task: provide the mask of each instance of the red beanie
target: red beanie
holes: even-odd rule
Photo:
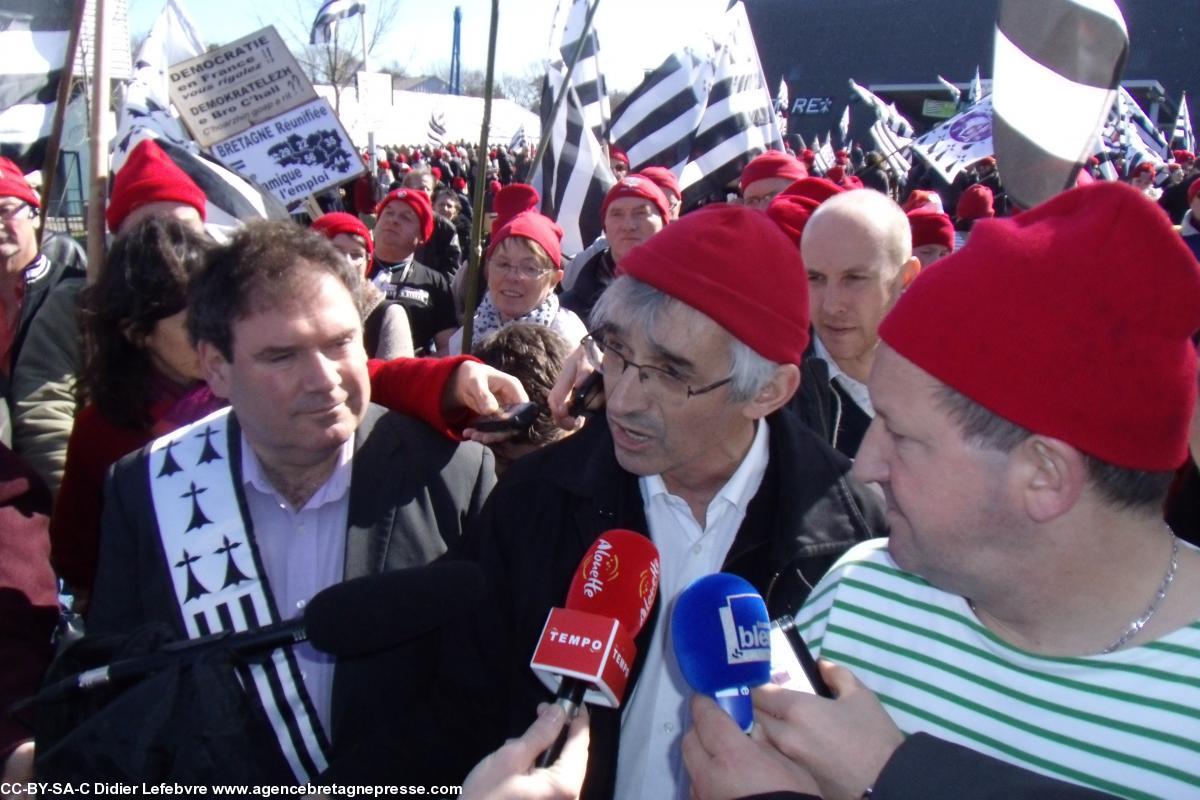
[[[310,225],[311,229],[320,233],[330,240],[339,234],[347,234],[359,237],[363,240],[369,258],[373,253],[374,246],[370,232],[366,225],[355,216],[344,212],[331,212],[321,216]]]
[[[434,166],[430,168],[430,172],[436,182],[440,182],[442,177],[442,171],[438,166]]]
[[[981,184],[973,184],[966,189],[960,197],[956,209],[956,217],[960,220],[969,220],[995,217],[995,212],[993,206],[993,193],[991,189]]]
[[[510,237],[522,237],[537,243],[544,249],[557,270],[561,270],[562,255],[561,250],[562,229],[552,220],[535,211],[529,210],[513,215],[508,222],[493,234],[486,255],[485,261],[490,259],[501,242]]]
[[[823,178],[805,177],[793,183],[771,201],[767,208],[767,214],[798,246],[806,223],[819,205],[831,197],[844,191],[842,187]]]
[[[635,174],[621,179],[610,189],[603,202],[600,212],[602,224],[608,208],[615,200],[626,198],[641,198],[651,203],[657,210],[665,227],[669,221],[670,215],[668,202],[663,192],[653,181],[646,177]]]
[[[491,180],[488,184],[488,192],[494,196],[498,194],[501,191],[502,187],[501,183],[497,180]]]
[[[197,184],[150,138],[139,143],[131,152],[113,179],[111,193],[106,212],[106,218],[110,231],[116,232],[127,216],[139,207],[154,202],[178,202],[195,208],[203,221],[206,216],[206,196]]]
[[[1180,149],[1181,150],[1174,150],[1172,154],[1175,161],[1181,164],[1189,164],[1195,160],[1195,155],[1189,151]]]
[[[845,175],[839,183],[847,190],[853,190],[865,188],[861,179],[855,175]]]
[[[808,280],[797,248],[765,214],[743,206],[720,203],[707,205],[681,218],[629,252],[618,270],[671,296],[713,319],[734,337],[771,362],[799,364],[809,341]],[[756,265],[756,269],[746,269],[747,263]]]
[[[839,165],[834,165],[827,171],[824,177],[830,181],[840,185],[843,181],[845,177],[845,170],[843,166]]]
[[[808,168],[812,168],[815,163],[815,153],[810,148],[805,148],[799,156],[799,160],[806,164]]]
[[[430,200],[424,191],[400,188],[390,192],[378,205],[375,212],[377,218],[382,215],[385,208],[393,201],[398,201],[406,203],[414,210],[421,225],[422,231],[421,241],[426,242],[432,236],[434,228],[434,217]]]
[[[1188,185],[1186,194],[1189,206],[1193,202],[1198,193],[1200,193],[1200,178],[1195,179]]]
[[[25,179],[23,174],[18,166],[8,158],[0,157],[0,196],[7,197],[16,197],[32,206],[40,208],[40,202],[36,193]]]
[[[922,206],[907,213],[912,239],[912,248],[928,245],[942,245],[953,252],[955,243],[954,229],[953,224],[949,216],[928,206]]]
[[[500,189],[493,201],[493,210],[497,216],[493,223],[493,228],[501,227],[518,214],[525,211],[536,210],[540,203],[540,195],[533,186],[521,183],[513,183]]]
[[[878,332],[886,343],[921,369],[1002,417],[1036,433],[1058,438],[1105,462],[1130,469],[1170,472],[1187,459],[1189,425],[1197,393],[1197,355],[1189,337],[1200,328],[1200,267],[1161,210],[1129,185],[1103,181],[1060,194],[1015,217],[977,223],[966,246],[921,273],[885,318]]]
[[[461,176],[455,176],[451,182],[452,187],[457,191],[463,191],[467,186],[467,180]]]
[[[776,151],[768,151],[752,159],[743,170],[740,179],[740,188],[743,193],[749,185],[759,180],[774,178],[786,178],[793,181],[806,177],[808,173],[806,166],[795,158],[784,153]]]
[[[646,177],[658,186],[663,193],[672,195],[678,200],[683,200],[676,176],[669,168],[657,166],[649,166],[642,169],[636,174]]]
[[[916,189],[912,191],[901,208],[907,213],[916,209],[924,207],[930,207],[940,213],[944,213],[944,209],[940,195],[933,191]]]
[[[1153,176],[1156,171],[1155,165],[1151,162],[1147,161],[1143,161],[1134,168],[1130,175],[1132,177],[1136,177],[1147,173]]]
[[[609,157],[610,161],[616,161],[624,164],[627,168],[630,167],[630,161],[628,155],[621,149],[614,145],[609,147]]]
[[[835,164],[840,165],[845,165],[849,163],[849,153],[844,149],[840,149],[835,152]]]

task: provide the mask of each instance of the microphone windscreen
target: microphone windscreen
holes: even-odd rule
[[[385,650],[428,632],[454,619],[465,616],[473,610],[484,590],[483,574],[476,563],[463,561],[444,561],[421,566],[365,576],[328,587],[315,595],[306,606],[304,616],[306,633],[313,647],[319,651],[341,657],[358,656]]]
[[[651,611],[657,594],[659,577],[659,553],[648,537],[629,530],[615,529],[600,534],[581,561],[568,591],[565,607],[618,620],[631,637],[636,637]]]
[[[675,603],[671,623],[674,650],[683,675],[693,690],[711,695],[735,687],[752,687],[766,683],[770,677],[770,621],[764,600],[747,580],[730,574],[719,573],[698,578],[682,592]]]

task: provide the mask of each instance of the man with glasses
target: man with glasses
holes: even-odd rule
[[[769,151],[752,159],[743,170],[739,181],[743,205],[765,212],[771,200],[795,181],[808,176],[808,171],[805,165],[793,156],[776,151]]]
[[[506,677],[483,702],[497,702],[501,726],[477,757],[525,729],[549,694],[527,666],[550,607],[561,606],[579,560],[598,535],[615,527],[641,532],[653,540],[662,558],[659,603],[639,637],[631,687],[621,710],[592,709],[589,776],[585,797],[687,797],[688,789],[679,749],[690,697],[669,644],[668,623],[674,598],[696,577],[721,571],[742,575],[757,587],[774,613],[792,606],[839,555],[857,541],[886,533],[879,501],[848,477],[849,462],[782,408],[798,388],[801,358],[808,341],[807,280],[795,246],[764,213],[721,203],[691,213],[631,252],[594,310],[588,348],[603,376],[607,417],[515,464],[492,496],[459,554],[482,563],[495,594],[481,601],[484,662],[479,672]],[[461,712],[478,736],[484,711]]]

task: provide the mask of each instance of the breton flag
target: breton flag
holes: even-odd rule
[[[428,122],[428,138],[431,143],[440,146],[444,145],[447,131],[444,113],[437,109],[433,109]]]
[[[979,102],[983,97],[983,91],[979,67],[977,66],[974,76],[970,84],[966,98],[965,98],[967,106],[973,105]]]
[[[1129,46],[1126,24],[1114,0],[1001,0],[996,28],[992,90],[994,150],[1007,194],[1019,207],[1031,208],[1074,184],[1079,168],[1090,157],[1116,93]]]
[[[1171,147],[1177,149],[1183,149],[1195,153],[1195,140],[1186,97],[1186,91],[1184,91],[1179,102],[1179,110],[1176,118],[1171,140]]]
[[[588,0],[573,0],[564,12],[561,2],[556,8],[551,29],[550,53],[556,50],[564,65],[569,64],[578,49],[579,54],[570,76],[570,84],[578,98],[584,119],[598,141],[604,141],[611,116],[611,110],[604,76],[599,63],[599,42],[595,27],[589,26],[580,50],[580,42],[588,14]]]
[[[832,143],[832,136],[831,132],[827,132],[824,142],[820,144],[815,155],[815,163],[822,172],[826,172],[834,166],[836,162],[836,155]]]
[[[983,100],[913,141],[911,147],[912,152],[920,156],[945,180],[952,183],[957,174],[971,164],[994,153],[992,130],[992,95],[987,95]]]
[[[39,0],[35,2],[7,3],[0,11],[0,155],[13,159],[26,172],[42,168],[57,106],[57,95],[61,76],[68,57],[67,49],[77,3],[73,0]]]
[[[1127,174],[1143,161],[1149,161],[1157,166],[1163,164],[1168,148],[1166,139],[1151,122],[1129,92],[1121,87],[1118,92],[1101,135],[1102,140],[1107,140],[1115,153],[1124,159]]]
[[[841,140],[845,146],[850,147],[847,143],[850,125],[850,106],[847,104],[839,120],[839,131],[841,135]]]
[[[521,124],[510,140],[509,150],[512,151],[524,150],[528,145],[527,135],[523,124]]]
[[[875,147],[884,158],[893,174],[900,178],[906,176],[911,169],[912,164],[905,154],[912,144],[914,131],[910,123],[899,113],[894,104],[886,104],[877,96],[851,79],[849,83],[852,90],[865,104],[875,112],[876,118],[871,127],[870,131]]]
[[[172,159],[206,194],[206,228],[217,240],[222,240],[245,221],[253,219],[288,219],[287,210],[272,194],[259,190],[237,175],[201,153],[199,147],[186,133],[169,101],[167,70],[169,65],[205,52],[202,38],[179,0],[169,0],[134,59],[135,70],[118,113],[118,125],[111,158],[111,172],[114,176],[136,145],[146,138],[153,138]]]
[[[781,120],[781,131],[786,125],[786,121],[789,115],[789,100],[788,91],[785,79],[781,77],[778,91],[774,103],[775,110],[777,115]]]
[[[612,142],[629,154],[632,172],[649,165],[665,166],[678,175],[685,210],[695,206],[711,195],[724,195],[727,185],[739,177],[743,168],[753,157],[769,150],[784,151],[781,134],[743,4],[739,1],[725,12],[721,31],[707,35],[702,43],[676,51],[644,80],[614,113],[611,129]]]
[[[324,44],[330,42],[335,37],[337,22],[359,14],[365,14],[366,4],[357,0],[327,0],[320,8],[314,20],[310,35],[310,45]]]

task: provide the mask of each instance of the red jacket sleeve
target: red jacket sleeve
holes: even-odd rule
[[[461,431],[472,416],[469,411],[461,410],[457,413],[445,414],[442,405],[443,392],[455,369],[465,361],[479,361],[470,355],[438,358],[399,358],[385,361],[376,359],[367,361],[373,401],[387,408],[418,418],[451,439],[461,439]]]

